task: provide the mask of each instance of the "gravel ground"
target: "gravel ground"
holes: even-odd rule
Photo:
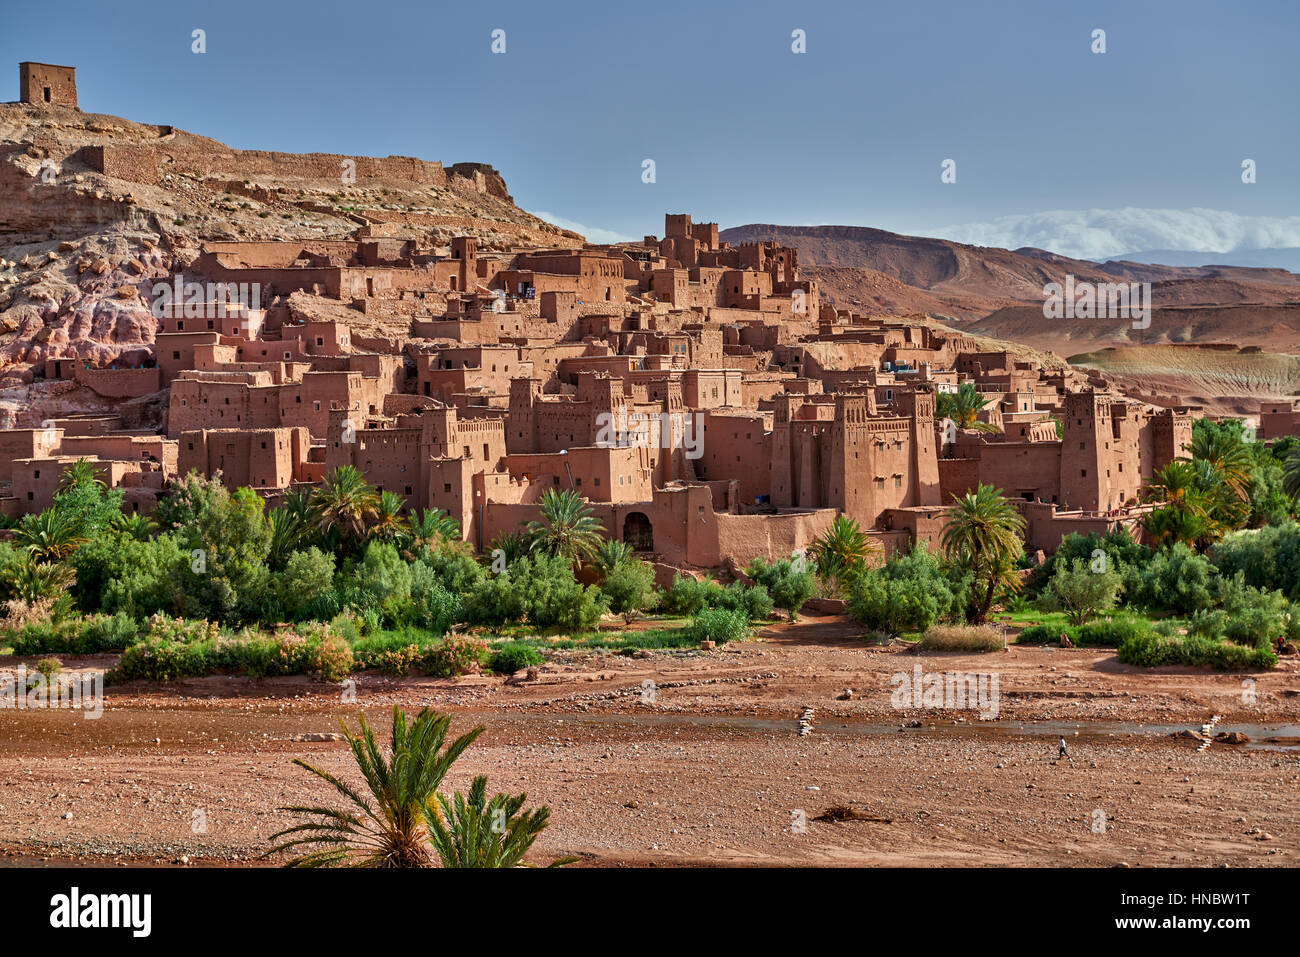
[[[1300,668],[1293,658],[1255,680],[1253,704],[1243,692],[1243,677],[1180,668],[1142,671],[1118,664],[1112,650],[1021,648],[981,655],[914,655],[900,645],[868,648],[855,639],[852,623],[831,616],[772,626],[756,640],[705,653],[655,652],[640,658],[573,652],[559,654],[521,685],[479,675],[451,681],[359,675],[353,704],[336,687],[298,678],[258,680],[220,676],[166,686],[110,687],[102,719],[60,710],[0,710],[0,863],[257,864],[271,834],[293,822],[278,806],[335,800],[324,784],[290,763],[294,756],[358,781],[337,724],[361,710],[383,729],[393,705],[436,708],[454,715],[453,734],[481,723],[488,729],[455,766],[444,786],[464,789],[474,774],[488,774],[490,785],[550,805],[553,823],[535,845],[531,860],[570,855],[597,866],[818,865],[1280,866],[1294,864],[1300,839],[1294,800],[1300,781]],[[892,706],[892,678],[922,672],[983,672],[999,677],[998,719],[984,722],[975,711]],[[1177,733],[1197,729],[1220,714],[1215,732],[1244,731],[1248,744],[1202,743]],[[66,669],[103,668],[112,657],[65,661]],[[818,820],[836,805],[856,811],[857,820]],[[810,734],[799,734],[806,709],[812,709]],[[1062,735],[1069,756],[1057,759]]]

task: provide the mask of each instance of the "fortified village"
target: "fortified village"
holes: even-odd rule
[[[835,308],[800,271],[796,250],[770,242],[721,243],[718,226],[669,213],[662,236],[604,246],[573,241],[486,249],[472,234],[429,245],[401,233],[416,216],[357,216],[350,236],[242,241],[204,239],[183,270],[158,276],[168,237],[120,265],[82,256],[75,269],[92,281],[106,271],[137,275],[116,294],[150,311],[149,349],[92,356],[48,346],[29,378],[72,381],[103,398],[127,402],[156,395],[156,415],[77,414],[0,430],[0,506],[11,517],[47,508],[68,462],[89,458],[107,483],[126,489],[126,509],[148,513],[169,481],[194,470],[275,499],[341,465],[354,465],[374,486],[403,495],[409,507],[445,509],[478,550],[537,515],[535,503],[548,488],[574,489],[589,501],[611,536],[626,541],[660,569],[732,567],[804,548],[841,513],[857,520],[890,551],[938,539],[951,498],[985,482],[1017,498],[1027,519],[1027,550],[1051,552],[1064,534],[1127,527],[1140,537],[1142,483],[1190,444],[1193,407],[1151,405],[1107,389],[1105,380],[955,332],[930,319],[860,315]],[[218,178],[225,189],[254,195],[259,174],[338,180],[347,158],[231,150],[214,155],[163,126],[157,144],[104,142],[51,158],[63,175],[78,168],[119,190],[154,186],[185,171]],[[508,201],[504,180],[489,167],[391,158],[351,160],[356,183],[370,180],[462,189]],[[74,70],[25,62],[20,68],[22,102],[40,109],[77,110]],[[987,402],[979,418],[994,431],[961,429],[935,416],[936,397],[969,382]],[[1264,430],[1297,431],[1300,415],[1288,407],[1265,409]]]

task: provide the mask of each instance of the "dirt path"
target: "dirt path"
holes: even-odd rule
[[[534,860],[570,853],[594,864],[1209,865],[1293,865],[1300,840],[1294,797],[1300,785],[1300,677],[1294,658],[1255,680],[1253,705],[1243,703],[1243,678],[1188,669],[1135,670],[1116,663],[1113,651],[1018,648],[986,655],[913,655],[900,646],[866,648],[843,618],[813,618],[767,629],[758,640],[704,654],[656,652],[645,658],[566,653],[522,686],[483,676],[450,681],[359,676],[354,705],[336,687],[301,679],[207,678],[166,687],[110,687],[102,719],[56,710],[0,710],[0,864],[52,861],[220,863],[253,859],[289,820],[276,806],[334,800],[292,757],[353,777],[350,758],[341,741],[300,739],[333,732],[360,708],[382,727],[392,706],[436,708],[454,715],[453,733],[482,723],[488,730],[457,764],[446,785],[463,789],[474,774],[486,773],[494,789],[519,791],[551,807],[553,824],[534,848]],[[892,707],[892,675],[984,671],[998,676],[998,719],[982,722],[975,712]],[[1222,714],[1217,730],[1246,730],[1251,744],[1200,746],[1172,732],[1196,727]],[[833,805],[846,805],[878,821],[816,821]],[[814,709],[812,734],[798,735],[803,709]],[[102,658],[66,661],[68,669],[112,664]],[[1068,760],[1056,760],[1060,736],[1067,738]]]

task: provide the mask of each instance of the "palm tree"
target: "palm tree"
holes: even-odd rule
[[[372,486],[366,482],[362,473],[352,466],[341,466],[325,477],[323,484],[314,493],[311,500],[313,517],[321,532],[328,537],[335,537],[345,543],[358,541],[364,537],[368,524],[376,518],[379,506],[379,497]]]
[[[371,538],[379,541],[397,544],[404,540],[408,533],[408,525],[402,513],[405,506],[405,499],[392,491],[384,490],[379,493],[374,519],[369,532]]]
[[[1293,498],[1300,498],[1300,445],[1291,449],[1283,464],[1283,489],[1287,495]]]
[[[20,561],[11,564],[4,570],[4,585],[17,598],[30,604],[70,591],[76,582],[75,570],[68,565],[61,563],[40,562],[30,553]]]
[[[825,583],[830,583],[838,587],[839,583],[847,580],[864,568],[868,559],[878,549],[856,519],[841,515],[835,518],[828,529],[810,544],[809,553],[815,564],[818,577]]]
[[[1249,478],[1248,471],[1243,484],[1231,471],[1204,459],[1193,459],[1193,465],[1196,475],[1197,503],[1208,519],[1213,537],[1204,543],[1207,547],[1214,538],[1220,537],[1229,530],[1244,525],[1250,515],[1250,505],[1248,492]]]
[[[1204,514],[1185,507],[1174,505],[1167,505],[1152,512],[1144,521],[1144,528],[1153,547],[1160,548],[1172,547],[1176,543],[1181,542],[1190,546],[1194,546],[1212,536],[1209,520]]]
[[[487,779],[484,775],[473,779],[468,799],[458,791],[451,801],[441,794],[426,809],[426,819],[431,843],[443,866],[449,868],[508,868],[520,866],[524,856],[549,821],[549,809],[545,806],[529,811],[521,811],[527,796],[522,793],[513,797],[498,792],[490,801],[486,798]],[[560,867],[577,859],[562,858],[552,862],[548,867]]]
[[[309,527],[297,512],[285,506],[280,506],[271,509],[266,515],[271,534],[267,557],[267,563],[274,569],[282,568],[292,554],[301,547]]]
[[[1164,507],[1152,512],[1143,523],[1154,545],[1161,546],[1183,541],[1204,548],[1223,534],[1236,516],[1242,514],[1243,501],[1237,499],[1219,469],[1207,460],[1178,460],[1171,462],[1154,472],[1143,496],[1150,502],[1164,503]]]
[[[532,539],[528,532],[522,531],[504,532],[498,535],[491,544],[490,553],[494,563],[500,562],[503,567],[509,567],[531,551]]]
[[[982,624],[987,616],[999,585],[1013,590],[1019,587],[1019,579],[1014,573],[1015,562],[1022,553],[1025,521],[1012,503],[996,487],[980,484],[976,490],[960,497],[954,495],[954,504],[947,514],[947,523],[942,534],[942,544],[948,556],[972,572],[974,577],[967,615],[972,624]]]
[[[57,491],[62,493],[82,485],[94,485],[102,488],[106,487],[106,483],[100,479],[94,463],[84,458],[80,458],[75,462],[64,468],[60,476]]]
[[[434,508],[422,510],[413,510],[408,517],[408,535],[412,552],[417,552],[426,547],[434,549],[451,542],[460,542],[462,538],[460,523],[447,512]]]
[[[1193,460],[1207,462],[1215,468],[1223,481],[1237,498],[1244,500],[1248,499],[1248,488],[1254,463],[1254,458],[1247,446],[1236,436],[1224,430],[1201,431],[1194,434],[1191,449]]]
[[[1002,431],[995,426],[977,418],[989,401],[981,395],[973,383],[961,383],[957,392],[945,392],[937,394],[936,403],[936,417],[940,419],[948,418],[952,420],[958,429],[963,429],[989,433],[996,433]]]
[[[1196,497],[1197,481],[1196,470],[1191,461],[1178,459],[1168,463],[1159,470],[1154,471],[1146,489],[1146,497],[1148,501],[1157,501],[1175,505],[1183,505]]]
[[[25,547],[38,562],[58,562],[68,557],[88,541],[83,532],[83,525],[79,518],[67,512],[56,509],[48,509],[38,514],[25,515],[15,530],[14,541],[21,547]]]
[[[112,526],[117,532],[138,542],[147,542],[158,532],[159,525],[146,515],[123,513],[114,517]]]
[[[598,547],[595,558],[595,564],[602,574],[606,574],[617,566],[631,561],[634,554],[633,548],[625,542],[615,539],[605,539]]]
[[[584,499],[571,490],[547,489],[543,494],[539,507],[543,521],[528,523],[527,529],[532,539],[530,547],[535,551],[542,551],[565,558],[576,566],[593,559],[604,535],[604,528]]]
[[[312,489],[300,486],[289,491],[283,497],[282,506],[290,513],[296,516],[304,526],[314,524],[314,514],[312,502]]]
[[[325,780],[349,801],[353,809],[340,810],[319,806],[292,806],[279,809],[306,816],[310,819],[271,836],[271,841],[289,838],[269,849],[264,856],[285,851],[305,851],[286,862],[288,867],[324,867],[342,865],[363,867],[408,868],[430,864],[424,820],[429,803],[454,761],[485,730],[480,726],[462,735],[444,749],[451,718],[424,708],[411,724],[400,707],[394,707],[390,759],[386,759],[362,713],[360,717],[360,736],[354,736],[342,720],[340,726],[373,800],[338,778],[297,758],[293,762]]]

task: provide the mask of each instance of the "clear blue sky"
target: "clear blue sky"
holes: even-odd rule
[[[0,63],[11,63],[0,99],[17,99],[16,61],[27,59],[76,65],[82,109],[177,126],[240,147],[487,162],[501,170],[519,205],[631,237],[661,230],[664,211],[687,211],[726,226],[752,222],[861,224],[923,234],[942,226],[1059,209],[1200,207],[1251,216],[1300,216],[1300,2],[1174,2],[767,2],[438,2],[406,0],[63,3],[4,2]],[[1239,164],[1247,156],[1258,162],[1258,183],[1242,185]],[[957,160],[957,184],[940,183],[940,163]],[[206,29],[207,53],[191,54],[191,30]],[[806,30],[807,54],[791,53],[791,30]],[[507,53],[492,54],[490,32],[505,29]],[[1094,28],[1106,30],[1107,53],[1089,51]],[[640,182],[644,158],[657,161],[657,183]]]

